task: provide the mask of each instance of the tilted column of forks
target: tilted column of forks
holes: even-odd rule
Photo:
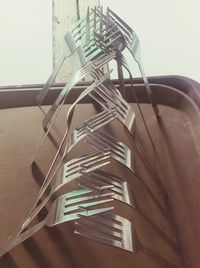
[[[99,129],[111,124],[112,120],[118,120],[126,129],[134,142],[139,143],[136,139],[135,112],[125,99],[122,92],[114,86],[109,78],[110,71],[103,72],[102,68],[112,60],[115,60],[130,72],[126,64],[125,59],[122,53],[125,48],[129,48],[141,71],[150,101],[157,117],[159,114],[158,107],[141,65],[138,53],[139,42],[137,36],[131,28],[110,9],[104,14],[101,5],[88,10],[86,17],[79,20],[76,24],[65,36],[67,47],[65,54],[61,57],[60,61],[44,86],[37,99],[39,107],[41,107],[49,90],[65,60],[74,66],[74,71],[66,84],[44,117],[42,124],[43,128],[47,130],[37,152],[38,153],[55,122],[69,94],[75,85],[88,74],[92,77],[92,82],[77,98],[68,110],[64,124],[67,124],[63,137],[35,201],[17,228],[0,251],[0,257],[33,235],[44,226],[52,227],[58,224],[74,220],[75,234],[94,240],[107,245],[116,247],[133,252],[138,251],[133,223],[120,214],[119,203],[124,206],[128,205],[130,211],[138,209],[133,193],[135,189],[132,189],[126,178],[121,178],[104,170],[105,166],[112,166],[113,162],[128,169],[134,177],[141,179],[135,171],[134,161],[131,150],[128,146],[106,132]],[[76,104],[89,95],[101,108],[101,112],[88,119],[75,129],[69,138],[68,134]],[[48,215],[43,221],[25,230],[32,221],[50,200],[53,194],[58,193],[62,189],[68,189],[69,184],[73,184],[74,190],[70,192],[66,190],[65,194],[60,195],[51,205]],[[85,141],[88,146],[93,148],[95,152],[89,153],[83,152],[81,156],[67,161],[68,153],[82,141]],[[123,75],[119,69],[119,77],[123,86]],[[56,161],[63,150],[61,159],[55,168]],[[141,145],[137,144],[137,148],[141,149]]]

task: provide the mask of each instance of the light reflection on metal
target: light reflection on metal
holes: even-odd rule
[[[120,178],[100,170],[104,165],[112,165],[112,159],[130,170],[136,176],[131,150],[126,145],[107,133],[100,131],[101,127],[109,124],[116,119],[124,125],[134,140],[135,136],[135,112],[125,100],[126,96],[123,72],[123,67],[133,76],[127,66],[123,51],[127,48],[137,63],[144,81],[149,100],[157,118],[160,114],[156,102],[141,64],[139,54],[139,40],[135,32],[118,16],[109,7],[105,13],[100,5],[93,8],[89,8],[86,17],[80,19],[65,36],[66,48],[65,52],[41,91],[37,99],[39,108],[41,107],[53,83],[63,64],[67,60],[72,67],[74,71],[49,110],[45,115],[42,123],[43,128],[47,130],[37,152],[38,153],[58,116],[70,92],[79,81],[89,74],[93,80],[91,84],[79,96],[69,110],[66,118],[67,124],[65,132],[56,154],[47,173],[35,202],[25,216],[23,222],[6,242],[0,253],[0,257],[17,245],[30,237],[45,225],[51,227],[63,222],[77,220],[75,226],[75,233],[102,243],[130,251],[135,252],[137,247],[133,231],[133,223],[114,212],[110,213],[106,212],[115,209],[113,201],[119,200],[123,205],[128,204],[131,209],[136,209],[135,202],[131,195],[131,189],[125,178]],[[75,105],[89,94],[94,101],[100,104],[102,112],[87,120],[80,126],[74,130],[70,138],[67,137],[73,116]],[[25,231],[24,230],[46,204],[54,193],[64,186],[75,180],[79,182],[75,190],[58,197],[50,208],[48,216],[41,222]],[[97,151],[92,154],[84,153],[81,157],[73,159],[67,162],[65,160],[68,154],[80,141],[85,139]],[[102,66],[116,59],[120,87],[118,91],[109,78],[110,71],[104,73]],[[63,146],[64,150],[59,164],[54,167]],[[97,227],[93,222],[103,223],[104,227]],[[49,194],[45,195],[49,186],[51,186]],[[116,233],[109,227],[117,229]],[[38,205],[38,201],[43,198],[42,202]],[[100,204],[105,206],[98,208]]]

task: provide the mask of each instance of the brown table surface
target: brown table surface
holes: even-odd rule
[[[199,247],[200,237],[199,222],[200,216],[199,179],[199,140],[198,117],[189,101],[182,96],[178,96],[175,107],[160,105],[161,119],[158,123],[149,104],[141,104],[156,150],[155,154],[150,143],[136,105],[132,104],[136,112],[136,124],[137,134],[144,149],[144,156],[159,176],[152,176],[140,160],[137,154],[133,153],[136,169],[142,180],[140,180],[119,164],[114,162],[104,169],[129,181],[139,208],[136,212],[116,202],[116,213],[126,217],[131,221],[136,230],[138,245],[138,253],[131,253],[111,247],[74,235],[74,223],[65,223],[52,228],[45,227],[31,238],[17,247],[0,259],[0,267],[6,268],[63,267],[122,267],[153,268],[162,267],[166,268],[185,267],[182,261],[183,255],[188,268],[200,268],[200,251]],[[56,144],[60,142],[65,125],[64,121],[68,105],[66,105],[58,119],[55,127],[52,132],[52,139],[48,138],[35,160],[38,166],[30,167],[33,157],[43,134],[41,128],[42,112],[36,107],[15,108],[0,110],[0,117],[1,127],[0,132],[0,214],[1,218],[0,225],[0,246],[15,228],[36,197],[42,180],[48,169],[56,151]],[[70,132],[79,124],[97,112],[92,104],[79,104],[76,108]],[[127,139],[127,134],[119,122],[115,121],[104,130],[120,139],[133,149],[131,139]],[[73,150],[69,155],[69,159],[82,155],[93,150],[81,142]],[[69,188],[61,190],[58,195],[70,189],[74,189],[78,184],[71,184]],[[166,188],[167,195],[163,194],[160,187],[160,180]],[[159,89],[156,96],[159,97]]]

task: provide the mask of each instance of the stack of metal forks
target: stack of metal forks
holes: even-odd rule
[[[64,61],[68,59],[70,64],[75,64],[77,57],[79,63],[75,68],[74,72],[47,113],[45,113],[42,124],[46,132],[37,152],[38,154],[40,149],[55,123],[60,111],[67,99],[68,94],[79,81],[89,73],[93,80],[91,84],[82,92],[68,111],[66,118],[67,125],[62,139],[41,187],[36,200],[15,231],[6,242],[0,252],[1,256],[34,234],[44,226],[52,227],[58,224],[70,221],[74,221],[75,226],[74,233],[110,246],[114,246],[128,251],[135,252],[137,248],[133,223],[129,220],[120,215],[119,202],[124,206],[128,205],[130,210],[138,210],[130,184],[124,179],[102,169],[106,166],[112,166],[113,161],[126,168],[137,178],[131,149],[125,144],[121,142],[107,132],[99,129],[111,124],[112,121],[117,120],[124,126],[133,139],[136,133],[135,122],[135,112],[124,98],[124,93],[115,87],[109,78],[111,71],[103,72],[101,68],[114,59],[125,68],[127,68],[122,52],[126,47],[130,50],[136,61],[141,71],[150,101],[157,117],[159,112],[153,95],[141,65],[138,55],[138,46],[139,42],[137,36],[130,27],[117,16],[109,7],[104,15],[101,5],[88,10],[86,17],[78,21],[71,31],[66,34],[65,39],[68,49],[51,75],[38,97],[38,105],[41,106]],[[101,112],[89,118],[74,130],[69,138],[68,135],[76,104],[90,94],[94,102],[100,104]],[[25,230],[32,221],[50,200],[53,194],[58,193],[62,189],[66,189],[64,194],[59,196],[52,204],[47,217],[37,224]],[[68,154],[80,141],[84,141],[95,151],[88,153],[84,152],[78,157],[68,161]],[[69,184],[73,184],[74,191],[67,191]],[[119,79],[123,86],[123,75],[119,71]],[[59,154],[63,155],[56,167]]]

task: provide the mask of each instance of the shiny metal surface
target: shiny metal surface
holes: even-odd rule
[[[134,162],[131,151],[128,146],[119,141],[115,138],[107,133],[103,132],[101,132],[97,130],[86,137],[86,142],[92,146],[96,149],[102,152],[109,152],[111,158],[119,162],[128,168],[131,172],[135,174]]]
[[[93,216],[89,217],[85,217],[83,214],[75,223],[76,224],[74,233],[83,237],[94,240],[103,244],[116,247],[125,250],[132,252],[137,252],[137,247],[133,231],[132,229],[133,227],[130,221],[124,218],[113,213],[105,213],[98,214],[98,217]]]
[[[131,107],[123,98],[117,89],[112,85],[110,81],[105,81],[107,82],[103,83],[96,87],[94,91],[90,93],[90,96],[96,101],[105,109],[109,110],[114,109],[116,110],[116,115],[120,122],[122,122],[124,125],[128,130],[132,136],[134,136],[135,114],[135,113]]]
[[[78,103],[84,98],[92,91],[94,90],[96,86],[97,86],[109,77],[109,73],[104,74],[106,75],[102,74],[99,78],[100,79],[96,80],[79,95],[76,100],[70,108],[67,113],[67,117],[66,120],[67,124],[65,132],[65,134],[66,136],[70,127],[72,118],[73,116],[74,110],[77,104]],[[52,128],[54,123],[57,118],[58,114],[59,113],[61,108],[60,108],[57,114],[52,121],[48,129],[45,133],[39,146],[38,147],[34,156],[34,160],[40,151],[44,143],[50,132],[51,128]],[[93,65],[90,65],[90,72],[91,70],[94,75],[96,71]],[[53,105],[50,110],[53,109]],[[57,109],[57,107],[54,108]],[[92,70],[93,68],[93,72]]]
[[[152,105],[154,112],[157,117],[159,116],[159,111],[155,98],[151,89],[147,78],[144,71],[140,58],[140,49],[139,45],[140,45],[138,36],[137,35],[130,26],[126,23],[116,14],[109,8],[107,8],[107,12],[106,17],[107,15],[107,20],[109,20],[111,24],[117,24],[123,34],[124,39],[125,41],[125,45],[128,49],[134,58],[136,62],[137,63],[144,82],[149,99],[149,100]]]
[[[51,227],[64,222],[77,220],[75,233],[99,242],[132,252],[136,251],[135,239],[130,221],[118,215],[106,213],[105,212],[114,209],[114,206],[95,209],[95,206],[106,204],[115,200],[134,209],[137,207],[129,185],[126,181],[100,169],[107,165],[112,165],[112,161],[122,164],[135,176],[142,182],[142,178],[137,176],[131,150],[128,146],[109,134],[98,129],[108,124],[116,118],[126,127],[136,145],[136,149],[141,153],[143,149],[136,134],[135,123],[135,113],[124,97],[123,67],[131,74],[122,52],[127,47],[139,66],[145,84],[149,99],[157,116],[159,116],[159,111],[141,64],[139,56],[139,40],[133,30],[108,8],[104,16],[101,5],[92,9],[88,9],[87,16],[79,21],[64,37],[68,48],[37,98],[40,107],[64,62],[67,58],[74,69],[68,81],[57,97],[42,121],[43,128],[47,130],[37,151],[37,155],[56,120],[69,94],[76,84],[88,74],[92,77],[92,82],[76,99],[68,111],[66,117],[66,125],[63,136],[40,189],[36,199],[24,218],[22,223],[16,229],[1,251],[1,256],[13,247],[27,239],[45,226]],[[88,95],[103,108],[102,112],[87,120],[73,131],[71,137],[67,137],[76,105]],[[58,197],[52,205],[46,218],[34,226],[25,231],[24,230],[45,206],[53,194],[71,182],[77,183],[77,189]],[[95,153],[83,153],[81,157],[74,158],[66,162],[69,151],[83,139],[95,149]],[[110,71],[104,73],[102,68],[112,60],[117,60],[120,91],[109,81]],[[55,168],[55,164],[61,152],[61,159]],[[49,185],[51,189],[46,196]]]
[[[91,189],[91,190],[99,192],[104,190],[105,189],[109,189],[110,192],[113,192],[112,198],[120,201],[130,206],[135,209],[137,209],[137,206],[135,202],[135,199],[131,190],[130,186],[128,182],[123,180],[117,176],[102,170],[96,170],[92,172],[91,171],[88,175],[83,172],[82,176],[79,179],[79,183],[81,187],[85,187],[87,189]]]
[[[49,122],[58,108],[60,104],[62,105],[65,101],[69,93],[76,84],[88,74],[92,74],[96,70],[94,69],[100,68],[106,64],[108,62],[115,57],[114,53],[108,54],[110,55],[104,54],[100,56],[102,57],[92,60],[94,61],[88,61],[83,64],[80,64],[72,74],[64,88],[62,90],[52,106],[45,116],[43,120],[43,128],[46,128]],[[80,50],[79,55],[83,53],[82,48],[80,45],[77,49],[78,52]],[[81,62],[83,61],[82,59]]]
[[[98,209],[88,210],[88,208],[99,205],[100,204],[107,203],[113,200],[111,197],[112,193],[105,195],[95,195],[81,200],[76,198],[74,203],[83,201],[94,200],[96,201],[81,203],[81,205],[76,205],[69,207],[69,205],[73,203],[68,201],[69,195],[65,194],[57,198],[52,205],[45,219],[29,229],[19,235],[13,240],[11,240],[9,244],[2,248],[0,252],[0,257],[6,253],[14,247],[21,243],[30,237],[37,232],[46,225],[46,226],[51,227],[66,222],[75,220],[81,217],[81,215],[89,217],[90,216],[107,211],[112,210],[114,207],[107,207]],[[80,190],[80,194],[85,194],[85,191]],[[96,200],[96,199],[101,198],[105,198],[101,200]],[[83,212],[82,209],[84,206],[85,210]],[[105,199],[109,196],[110,198]]]
[[[66,149],[68,153],[79,141],[80,141],[87,137],[89,134],[95,131],[108,124],[116,118],[115,113],[115,109],[108,111],[106,110],[101,112],[85,121],[85,122],[75,129],[69,139],[68,144]]]

